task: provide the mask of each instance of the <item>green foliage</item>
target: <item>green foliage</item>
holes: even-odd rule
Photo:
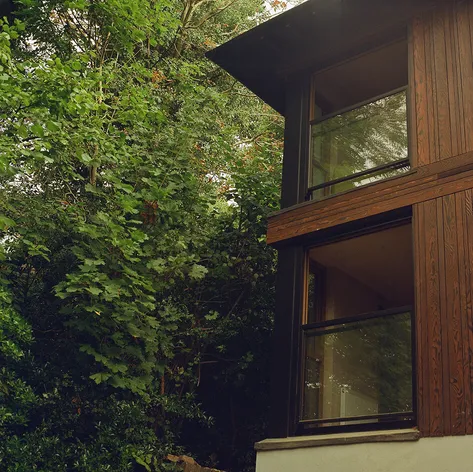
[[[22,0],[17,3],[22,22],[3,24],[0,41],[0,265],[8,291],[0,292],[0,355],[9,361],[3,362],[0,398],[1,470],[16,471],[172,470],[164,459],[168,453],[187,452],[210,464],[217,455],[219,464],[229,470],[252,470],[252,442],[264,434],[268,343],[272,320],[274,252],[264,244],[266,215],[278,206],[282,119],[203,58],[205,49],[261,19],[262,6],[253,0],[225,7],[211,0],[187,3],[77,0],[71,2]],[[229,402],[243,414],[227,429]],[[248,401],[253,401],[254,422],[243,416]],[[201,439],[188,439],[197,427]],[[225,450],[228,437],[239,438]]]
[[[36,403],[37,399],[31,387],[21,377],[22,362],[27,355],[25,350],[32,341],[31,328],[28,324],[12,306],[12,298],[4,285],[0,284],[0,418],[0,437],[14,440],[19,432],[24,431],[29,421],[30,410]],[[0,464],[4,457],[7,447],[4,442],[0,447]]]

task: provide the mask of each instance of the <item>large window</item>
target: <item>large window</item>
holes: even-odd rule
[[[363,185],[400,174],[409,169],[407,111],[407,45],[405,41],[399,41],[390,45],[314,75],[312,84],[310,170],[308,198],[316,199],[356,188]]]
[[[362,427],[380,428],[412,423],[414,419],[412,349],[413,288],[411,226],[404,225],[351,239],[313,248],[308,251],[307,303],[302,325],[303,349],[302,390],[299,419],[302,432],[312,432],[329,427]]]

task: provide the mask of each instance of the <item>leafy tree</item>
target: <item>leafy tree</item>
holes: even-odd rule
[[[281,118],[202,57],[205,50],[263,19],[263,6],[254,0],[225,5],[212,1],[193,3],[117,0],[104,2],[93,0],[20,0],[17,12],[22,21],[3,25],[0,40],[0,218],[2,265],[8,295],[0,300],[6,306],[0,333],[30,347],[17,366],[7,361],[2,384],[20,392],[0,397],[0,411],[8,415],[11,398],[22,396],[22,409],[3,426],[0,462],[5,470],[114,470],[166,470],[165,454],[185,451],[231,470],[252,470],[252,442],[263,437],[268,342],[272,319],[274,252],[264,244],[265,218],[277,206],[281,140]],[[259,417],[244,416],[248,409],[261,412]],[[197,428],[202,439],[190,438]],[[10,331],[14,319],[18,330]],[[185,18],[186,7],[193,14]]]

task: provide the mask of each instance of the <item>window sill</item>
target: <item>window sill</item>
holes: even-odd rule
[[[255,451],[266,451],[328,446],[384,442],[395,442],[416,441],[420,439],[420,432],[416,429],[404,429],[400,430],[376,431],[332,434],[312,436],[296,437],[272,439],[268,439],[255,443]]]

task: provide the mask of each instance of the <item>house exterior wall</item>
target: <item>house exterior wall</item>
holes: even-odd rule
[[[440,438],[425,438],[411,442],[389,442],[301,448],[285,450],[277,450],[259,451],[257,455],[256,472],[299,472],[316,471],[339,472],[417,472],[421,471],[438,472],[470,471],[473,463],[473,436],[452,436]]]
[[[472,403],[472,377],[473,319],[472,308],[473,274],[473,192],[471,189],[427,201],[414,207],[413,223],[416,281],[416,305],[418,413],[418,426],[423,436],[433,436],[473,434]]]
[[[473,270],[473,194],[471,188],[451,193],[413,205],[416,285],[418,424],[423,436],[436,436],[473,434],[472,405],[472,376],[473,318],[472,314]],[[412,126],[414,164],[418,167],[427,167],[437,162],[448,162],[452,157],[473,151],[473,54],[472,43],[473,21],[473,2],[456,0],[414,19],[412,23],[412,57],[413,63],[411,83],[415,114]]]
[[[422,166],[473,150],[473,52],[472,48],[473,2],[466,0],[452,0],[431,11],[414,19],[411,26],[412,62],[411,86],[413,90],[415,116],[412,124],[414,165]]]
[[[281,245],[280,256],[286,265],[281,273],[293,272],[292,287],[302,284],[301,263],[304,245],[332,228],[408,207],[412,208],[416,309],[416,354],[417,422],[421,436],[428,437],[473,434],[473,105],[473,0],[452,0],[411,20],[409,31],[409,111],[411,173],[384,181],[321,201],[301,203],[304,191],[300,187],[306,179],[304,159],[304,119],[308,95],[307,81],[301,80],[299,99],[289,99],[288,108],[285,159],[286,179],[282,182],[286,189],[297,187],[299,192],[288,199],[289,191],[283,189],[283,210],[271,218],[268,227],[268,243]],[[300,321],[301,304],[296,290],[290,295],[287,289],[287,277],[282,277],[276,294],[288,307],[276,314],[276,335],[281,359],[285,355],[288,370],[284,375],[288,389],[274,394],[273,411],[288,412],[288,419],[273,437],[290,435],[296,390],[298,354],[294,347]],[[273,380],[273,390],[281,389],[282,370],[278,364]],[[283,258],[292,251],[297,257]]]

